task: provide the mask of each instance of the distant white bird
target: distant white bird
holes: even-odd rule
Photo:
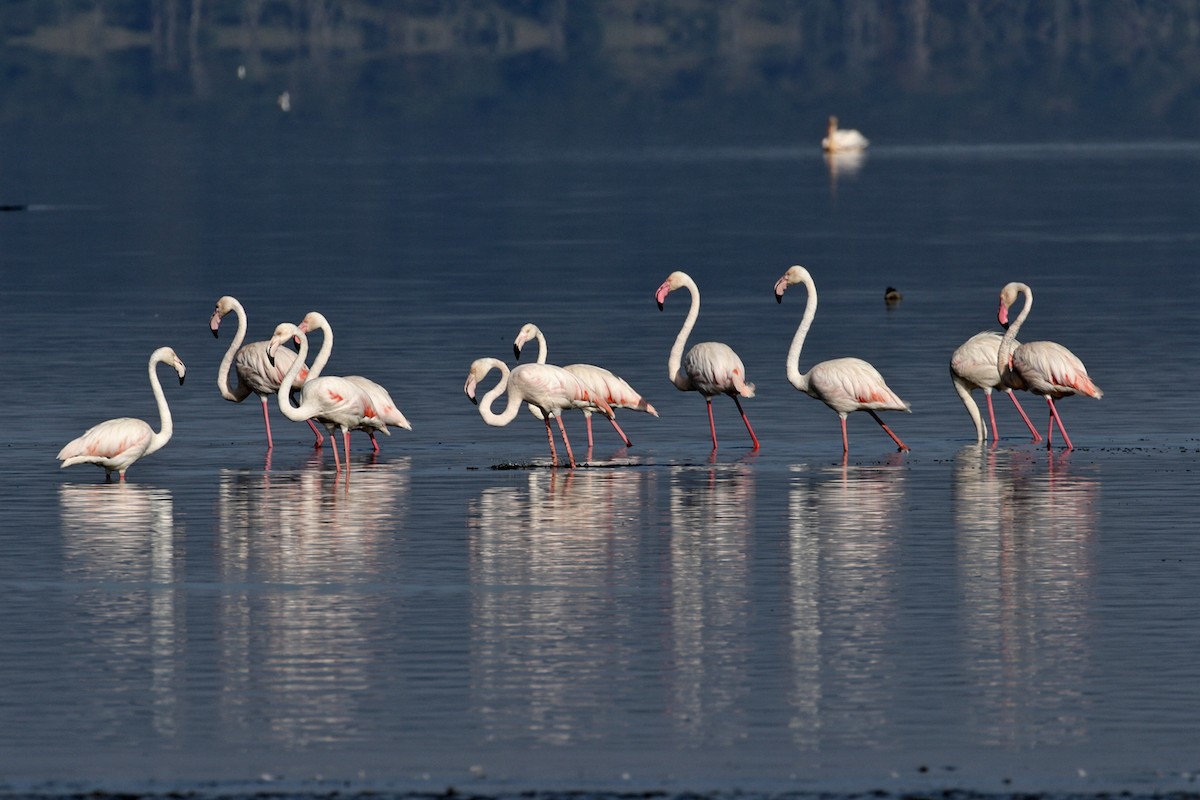
[[[977,433],[977,442],[983,443],[988,435],[987,427],[981,417],[977,404],[971,396],[972,391],[977,388],[982,389],[985,393],[993,443],[999,439],[992,399],[992,389],[998,389],[1010,397],[1029,429],[1036,443],[1042,438],[1028,417],[1011,388],[1003,384],[997,364],[997,357],[1003,334],[995,331],[983,331],[971,337],[953,352],[949,365],[953,384],[975,425]]]
[[[828,117],[827,135],[822,140],[822,149],[828,152],[860,151],[867,148],[870,141],[856,129],[838,129],[838,120],[836,116]]]
[[[161,428],[157,433],[143,420],[132,418],[111,419],[90,428],[81,436],[65,445],[56,456],[63,468],[83,463],[90,463],[104,468],[107,480],[111,480],[112,471],[118,472],[120,481],[124,481],[126,470],[137,460],[160,449],[171,439],[173,432],[172,418],[156,370],[157,363],[169,364],[176,370],[181,386],[184,381],[186,369],[174,350],[168,347],[160,347],[153,352],[149,361],[149,378],[160,416]]]

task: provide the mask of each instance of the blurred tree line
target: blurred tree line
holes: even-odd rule
[[[0,120],[144,113],[249,118],[287,110],[315,117],[393,116],[405,120],[524,120],[605,127],[710,126],[715,133],[779,139],[779,125],[819,132],[824,114],[834,112],[868,132],[888,131],[893,138],[1017,135],[1030,128],[1191,135],[1200,121],[1200,0],[558,0],[8,0],[0,5]]]

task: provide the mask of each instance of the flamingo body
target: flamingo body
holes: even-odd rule
[[[860,151],[866,149],[870,141],[857,130],[851,129],[839,129],[837,116],[830,116],[828,120],[827,133],[822,140],[822,149],[828,152],[847,152]]]
[[[683,349],[698,317],[700,302],[699,290],[693,279],[681,270],[670,274],[656,291],[656,301],[661,311],[668,293],[680,288],[687,288],[691,296],[689,312],[676,338],[668,359],[668,375],[672,383],[681,391],[697,391],[706,399],[713,449],[717,450],[717,440],[710,398],[719,394],[726,394],[733,398],[753,443],[752,450],[759,450],[760,444],[740,403],[739,397],[753,398],[755,394],[755,385],[746,381],[746,371],[741,359],[728,345],[718,342],[704,342],[694,345],[684,356]]]
[[[1009,396],[1032,434],[1034,441],[1040,441],[1041,437],[1029,419],[1010,386],[1004,385],[997,362],[1002,333],[988,330],[975,334],[953,351],[950,362],[950,372],[955,389],[975,424],[978,442],[982,442],[988,437],[987,426],[983,421],[977,405],[970,394],[976,389],[982,389],[986,396],[993,442],[999,438],[991,395],[995,388]]]
[[[793,338],[787,357],[787,377],[794,387],[810,396],[820,400],[837,413],[841,423],[844,456],[848,454],[847,416],[856,411],[865,410],[895,442],[902,452],[909,449],[874,412],[881,410],[911,411],[909,404],[901,399],[886,383],[881,374],[869,362],[856,358],[840,358],[817,363],[805,374],[800,373],[799,360],[804,341],[814,319],[818,301],[814,282],[806,269],[797,265],[791,267],[775,284],[776,300],[781,303],[784,293],[789,286],[803,283],[807,290],[807,301],[802,319]]]
[[[85,463],[94,464],[103,468],[107,479],[111,479],[111,473],[117,472],[121,481],[125,480],[126,470],[139,459],[158,450],[171,439],[173,431],[172,417],[156,372],[156,365],[163,362],[170,365],[176,370],[181,385],[186,375],[186,367],[170,347],[155,349],[149,360],[149,377],[161,420],[161,430],[156,432],[143,420],[125,417],[108,420],[91,427],[80,436],[65,445],[56,456],[63,468]]]

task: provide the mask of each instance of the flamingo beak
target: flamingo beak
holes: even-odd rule
[[[514,343],[513,348],[514,354],[516,359],[518,360],[520,359],[521,349],[520,345]]]

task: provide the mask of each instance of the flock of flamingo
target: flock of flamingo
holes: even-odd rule
[[[223,398],[239,403],[253,394],[261,400],[268,450],[273,447],[268,404],[274,395],[285,418],[309,423],[319,449],[325,440],[316,422],[329,431],[336,469],[343,469],[334,432],[342,432],[346,469],[349,465],[349,432],[367,431],[377,452],[376,434],[411,426],[383,386],[361,376],[322,376],[333,347],[333,330],[325,316],[312,311],[298,324],[278,324],[270,340],[243,344],[247,327],[245,310],[234,297],[220,297],[209,321],[215,337],[225,315],[235,313],[238,328],[218,370],[218,387]],[[985,392],[992,441],[998,438],[991,393],[996,389],[1011,397],[1036,442],[1042,439],[1013,392],[1020,389],[1046,398],[1050,410],[1046,442],[1050,448],[1056,424],[1067,449],[1073,448],[1054,401],[1077,393],[1099,399],[1102,395],[1078,357],[1057,342],[1018,342],[1016,336],[1033,307],[1033,292],[1025,283],[1012,282],[1001,290],[998,319],[1006,332],[983,331],[956,348],[949,362],[952,382],[975,424],[978,442],[985,442],[990,430],[971,394],[976,388]],[[516,358],[530,341],[538,342],[538,360],[511,368],[498,358],[481,358],[471,363],[464,390],[487,425],[504,426],[515,420],[523,403],[545,425],[553,465],[559,464],[551,418],[557,423],[571,468],[577,466],[562,419],[563,412],[581,409],[587,420],[588,445],[592,446],[591,416],[602,413],[627,447],[632,444],[615,420],[615,409],[631,409],[658,416],[653,406],[626,382],[606,369],[588,364],[548,365],[546,336],[531,323],[521,328],[513,344]],[[805,267],[792,266],[773,286],[779,304],[788,288],[802,284],[808,293],[804,312],[787,354],[786,377],[796,389],[827,404],[840,418],[844,459],[848,456],[847,415],[865,410],[904,452],[909,449],[875,412],[911,410],[870,363],[858,358],[839,358],[817,363],[804,374],[799,368],[801,352],[819,302],[814,282]],[[714,453],[718,447],[711,398],[724,394],[734,399],[755,451],[761,447],[740,400],[756,395],[740,357],[724,342],[701,342],[684,351],[700,311],[700,292],[692,277],[676,270],[654,292],[661,311],[670,292],[687,288],[691,305],[668,356],[668,377],[677,390],[700,392],[706,403]],[[99,423],[63,447],[57,456],[64,467],[87,463],[103,468],[109,481],[115,471],[122,482],[130,465],[163,447],[173,435],[172,417],[156,370],[159,363],[173,366],[182,385],[186,367],[172,348],[162,346],[152,353],[147,369],[162,424],[158,432],[140,419],[120,418]],[[324,339],[311,366],[306,366],[310,334],[319,330]],[[500,381],[478,399],[477,388],[494,368],[500,372]],[[1021,293],[1026,297],[1020,313],[1010,324],[1009,311]],[[496,414],[491,407],[501,394],[508,394],[505,409]],[[231,389],[228,372],[233,366],[239,382]],[[295,341],[297,352],[283,346]]]

